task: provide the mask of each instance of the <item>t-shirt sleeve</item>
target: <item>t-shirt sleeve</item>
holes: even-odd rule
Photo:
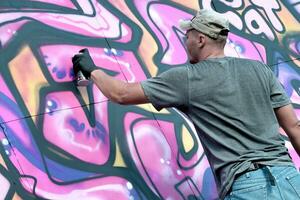
[[[271,91],[270,96],[271,103],[273,108],[277,108],[290,104],[291,102],[288,96],[287,95],[285,90],[277,78],[271,70],[270,71],[270,87]]]
[[[155,77],[146,80],[141,82],[142,87],[146,96],[152,104],[159,112],[162,108],[175,107],[183,107],[187,106],[188,102],[188,74],[187,67],[177,67],[166,71]]]

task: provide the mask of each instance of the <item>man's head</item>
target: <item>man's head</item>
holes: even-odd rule
[[[188,20],[181,20],[179,25],[182,30],[186,31],[187,43],[186,43],[191,63],[195,63],[199,61],[208,57],[218,56],[216,55],[207,55],[212,51],[219,50],[223,52],[223,49],[226,43],[227,36],[229,31],[229,21],[224,17],[220,14],[212,10],[203,9],[198,12],[192,19]],[[204,54],[203,49],[206,53]]]

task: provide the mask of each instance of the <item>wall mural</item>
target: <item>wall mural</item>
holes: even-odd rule
[[[88,48],[96,64],[109,74],[119,79],[130,82],[137,82],[156,75],[170,68],[188,63],[184,44],[185,36],[178,26],[178,20],[192,17],[198,8],[209,8],[217,10],[229,18],[231,23],[231,31],[226,48],[226,55],[250,58],[266,62],[276,74],[288,93],[300,118],[300,79],[299,75],[300,33],[299,23],[300,1],[294,0],[277,1],[245,0],[207,0],[164,1],[150,0],[55,0],[1,0],[0,5],[0,139],[0,199],[68,199],[77,200],[116,199],[120,200],[147,199],[184,200],[201,199],[218,199],[212,173],[192,125],[185,117],[175,109],[167,109],[157,112],[151,105],[121,106],[107,100],[92,83],[87,87],[76,87],[70,58],[82,48]],[[285,134],[281,131],[294,162],[299,167],[300,161]]]

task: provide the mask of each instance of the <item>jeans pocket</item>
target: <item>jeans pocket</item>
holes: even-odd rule
[[[262,200],[266,199],[267,193],[267,188],[266,184],[244,184],[246,185],[241,185],[233,190],[232,191],[229,196],[231,200],[238,199],[247,199],[251,200],[256,199]]]
[[[286,179],[290,185],[296,193],[300,199],[300,174],[297,172],[296,172],[292,174],[287,176]]]

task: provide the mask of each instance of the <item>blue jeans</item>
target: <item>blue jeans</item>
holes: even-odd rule
[[[225,200],[237,200],[235,199],[244,200],[300,200],[300,174],[295,167],[291,166],[265,166],[254,171],[247,172],[238,177],[234,182],[232,186],[231,192],[225,197]]]

